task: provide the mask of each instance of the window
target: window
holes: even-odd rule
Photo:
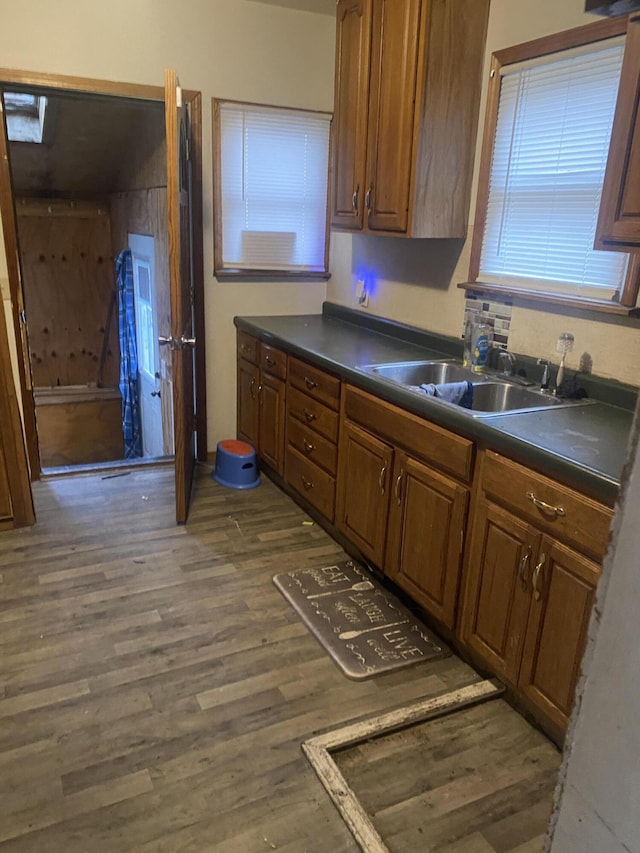
[[[600,251],[593,248],[624,49],[622,38],[608,38],[590,42],[593,25],[559,34],[564,50],[549,53],[549,39],[543,39],[495,54],[492,68],[493,80],[489,97],[487,127],[493,138],[483,151],[470,279],[481,289],[509,291],[535,297],[605,305],[619,300],[629,273],[629,256],[625,253]]]
[[[250,105],[213,99],[216,160],[214,165],[216,218],[215,241],[215,275],[243,275],[257,277],[327,275],[327,210],[330,115],[289,109]]]
[[[3,95],[5,108],[7,131],[7,136],[10,142],[23,142],[42,143],[47,102],[47,97],[30,94],[4,91]]]

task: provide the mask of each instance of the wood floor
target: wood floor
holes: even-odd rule
[[[267,480],[256,490],[238,491],[218,487],[203,468],[198,472],[189,524],[181,528],[174,525],[173,469],[160,467],[103,480],[98,474],[49,480],[34,484],[38,524],[33,528],[0,533],[0,850],[5,851],[91,851],[208,851],[230,853],[349,853],[358,849],[301,752],[299,743],[321,730],[480,680],[476,673],[454,656],[359,683],[345,679],[271,584],[272,574],[306,566],[323,566],[346,555],[317,525],[305,525],[306,515]],[[409,831],[406,844],[393,850],[420,851]],[[497,845],[467,850],[512,850],[499,837]],[[396,771],[389,767],[379,782],[384,788]],[[411,761],[403,760],[402,774],[412,773]]]

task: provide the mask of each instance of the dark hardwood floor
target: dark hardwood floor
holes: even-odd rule
[[[358,683],[344,678],[270,582],[274,573],[344,559],[344,553],[318,525],[302,525],[308,516],[266,479],[258,490],[234,491],[216,485],[205,468],[198,470],[189,524],[181,528],[174,525],[173,469],[153,467],[106,480],[97,474],[45,480],[35,484],[37,526],[0,535],[0,849],[14,851],[223,851],[227,853],[347,853],[358,849],[302,754],[299,743],[321,730],[480,680],[478,675],[455,656]],[[419,851],[409,827],[394,850]],[[502,834],[495,845],[467,850],[511,850]],[[380,786],[385,786],[392,769],[380,774]],[[412,773],[411,762],[403,760],[402,773]],[[522,803],[514,800],[515,821]]]

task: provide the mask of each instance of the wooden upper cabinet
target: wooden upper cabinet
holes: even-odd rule
[[[419,237],[466,237],[489,0],[338,0],[335,106],[332,153],[332,224],[334,228]]]
[[[373,4],[373,21],[369,103],[367,185],[365,195],[365,204],[368,228],[373,231],[386,231],[405,233],[407,229],[411,171],[411,148],[414,122],[418,53],[418,39],[421,5],[421,0],[379,0]]]
[[[339,0],[337,7],[336,66],[333,129],[332,200],[331,223],[339,228],[360,230],[363,226],[368,102],[368,91],[371,27],[371,3],[367,0]]]
[[[629,17],[622,70],[599,215],[596,232],[595,248],[624,250],[640,246],[640,24],[640,13]]]

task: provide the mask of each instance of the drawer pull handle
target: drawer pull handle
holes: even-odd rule
[[[266,363],[269,367],[273,367],[276,365],[276,361],[272,358],[268,356],[265,356],[265,359]]]
[[[247,353],[248,353],[251,351],[251,347],[250,347],[246,344],[242,344],[240,348],[242,352]]]
[[[307,491],[313,488],[313,483],[306,479],[304,475],[301,475],[301,479],[303,486]]]
[[[309,422],[313,422],[316,418],[316,414],[305,408],[304,407],[303,411],[305,419]]]
[[[527,492],[526,495],[527,499],[531,501],[536,507],[547,513],[562,517],[566,515],[564,508],[560,506],[554,506],[539,499],[535,496],[533,492]]]
[[[252,377],[250,385],[250,395],[252,399],[255,399],[255,393],[256,379]]]
[[[518,572],[522,585],[522,589],[526,591],[528,579],[527,573],[527,569],[533,548],[529,544],[519,563]]]
[[[371,197],[373,189],[372,185],[370,185],[366,193],[365,198],[365,206],[367,210],[367,215],[370,216],[372,211],[371,208]]]
[[[304,380],[304,381],[306,385],[309,390],[313,390],[314,388],[318,387],[318,382],[311,379],[306,376],[305,375]]]
[[[403,469],[401,469],[399,474],[396,480],[394,488],[394,495],[397,501],[398,505],[401,505],[401,488],[402,482],[404,475]]]
[[[533,594],[534,600],[539,601],[541,597],[541,592],[538,586],[538,581],[546,559],[545,554],[541,554],[540,559],[535,568],[533,573],[532,580]]]
[[[358,211],[358,199],[360,186],[358,183],[352,196],[352,208],[357,215]]]
[[[379,487],[382,495],[386,494],[385,493],[385,482],[386,468],[386,464],[382,466],[382,467],[379,473]]]
[[[316,446],[306,440],[306,438],[303,438],[303,444],[304,448],[307,453],[311,453],[316,450]]]

